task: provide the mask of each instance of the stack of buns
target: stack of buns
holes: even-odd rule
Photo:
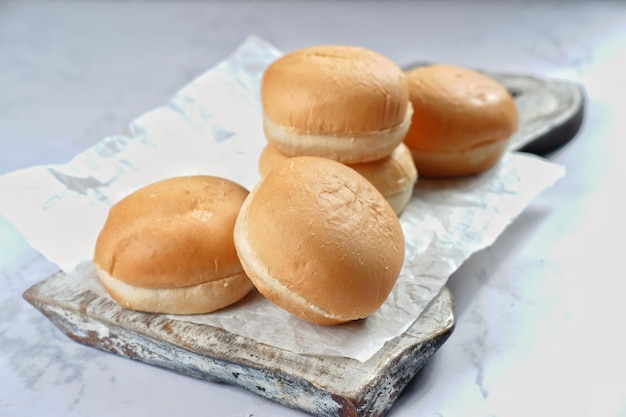
[[[408,84],[404,72],[390,59],[369,49],[339,45],[326,45],[300,49],[285,55],[273,62],[265,71],[261,86],[261,98],[265,136],[267,140],[267,149],[263,153],[259,162],[261,175],[266,175],[279,160],[299,156],[315,156],[331,159],[348,165],[366,177],[392,205],[398,215],[410,200],[417,177],[417,172],[410,153],[402,144],[409,129],[413,110],[409,98]]]
[[[505,88],[483,74],[468,69],[446,65],[422,66],[405,74],[393,61],[368,49],[345,46],[320,46],[297,50],[274,61],[264,73],[260,92],[267,143],[258,163],[262,178],[250,192],[227,179],[207,176],[177,177],[151,184],[132,193],[113,206],[95,245],[94,262],[101,280],[111,297],[126,308],[155,313],[194,314],[211,312],[239,301],[254,287],[270,301],[306,321],[322,324],[336,324],[367,317],[380,307],[392,291],[404,261],[405,242],[398,216],[410,201],[418,173],[426,177],[443,178],[476,174],[494,166],[506,151],[509,139],[517,127],[517,112],[512,97]]]
[[[261,85],[263,124],[267,144],[259,160],[259,170],[263,178],[246,199],[236,223],[234,241],[244,269],[257,288],[267,299],[304,320],[321,324],[335,324],[367,317],[379,308],[389,295],[399,275],[404,259],[404,238],[398,217],[411,197],[418,176],[410,150],[402,143],[411,123],[412,110],[405,73],[392,61],[369,49],[338,45],[325,45],[296,50],[274,61],[265,71]]]

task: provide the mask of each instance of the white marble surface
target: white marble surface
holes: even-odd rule
[[[226,55],[252,32],[285,50],[321,43],[352,43],[379,50],[403,65],[418,60],[446,61],[464,65],[558,77],[583,83],[588,95],[585,123],[575,140],[550,158],[566,167],[567,176],[539,197],[492,247],[475,255],[453,275],[449,285],[457,303],[458,323],[453,335],[400,397],[389,416],[626,416],[626,379],[623,298],[623,238],[625,227],[626,150],[623,97],[626,92],[626,4],[618,2],[464,2],[318,2],[249,2],[92,2],[0,3],[0,174],[38,164],[62,162],[104,137],[122,130],[135,116],[166,101],[172,93]],[[0,416],[132,416],[211,415],[245,417],[302,415],[235,388],[199,381],[111,355],[72,342],[20,297],[23,291],[57,269],[32,249],[6,219],[0,218]]]

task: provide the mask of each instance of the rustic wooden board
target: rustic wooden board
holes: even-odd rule
[[[519,129],[511,139],[510,150],[526,152],[544,156],[564,145],[574,138],[581,127],[584,113],[585,93],[583,86],[573,82],[521,74],[481,71],[496,80],[508,89],[513,96],[519,112]],[[415,63],[405,67],[406,71],[419,66],[428,65],[428,63]]]
[[[584,90],[581,85],[567,81],[544,79],[538,77],[496,73],[491,75],[497,80],[507,87],[514,97],[519,113],[519,129],[511,139],[511,150],[526,152],[541,155],[545,155],[564,145],[574,138],[582,124],[584,112]]]
[[[210,381],[222,382],[243,388],[275,402],[319,416],[382,416],[392,405],[405,386],[452,332],[455,321],[453,302],[448,290],[444,288],[412,326],[402,335],[391,340],[369,360],[363,363],[352,359],[337,357],[317,357],[292,353],[211,326],[175,320],[163,315],[136,312],[122,308],[117,303],[86,288],[79,288],[60,272],[31,287],[24,294],[25,299],[40,311],[73,340],[131,359],[172,370],[178,373]]]

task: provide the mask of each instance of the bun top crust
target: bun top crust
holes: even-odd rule
[[[132,193],[121,200],[110,209],[109,215],[96,243],[94,258],[96,266],[119,280],[131,285],[148,288],[170,288],[191,286],[232,276],[243,271],[237,256],[232,237],[235,221],[241,206],[248,194],[247,190],[237,184],[221,178],[206,176],[190,176],[173,178],[151,184]]]
[[[261,99],[265,116],[276,124],[289,127],[303,134],[328,134],[340,136],[365,133],[393,128],[402,124],[407,117],[408,98],[407,81],[404,73],[393,61],[378,53],[364,48],[339,45],[323,45],[296,50],[283,56],[272,63],[264,73],[261,86]]]
[[[506,88],[491,78],[474,70],[446,64],[437,64],[417,68],[407,72],[410,96],[413,107],[412,123],[404,141],[411,149],[426,152],[456,152],[491,143],[506,140],[516,131],[518,124],[518,114],[514,100]]]
[[[339,162],[323,158],[306,156],[288,159],[272,170],[254,189],[244,204],[236,230],[236,241],[242,237],[253,250],[255,259],[241,262],[259,264],[267,276],[278,281],[289,290],[324,310],[338,316],[357,318],[366,317],[382,305],[396,282],[404,260],[404,238],[397,216],[389,204],[371,184],[355,171]],[[245,231],[239,235],[237,228]],[[253,274],[248,274],[254,283]]]

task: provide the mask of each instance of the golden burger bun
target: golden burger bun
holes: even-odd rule
[[[227,180],[209,176],[190,176],[173,178],[151,184],[130,194],[111,207],[108,217],[97,239],[94,255],[94,262],[102,283],[113,299],[126,308],[155,313],[188,314],[208,313],[234,303],[244,297],[253,287],[243,270],[237,256],[232,237],[236,217],[249,191]]]
[[[510,138],[517,128],[518,122],[518,114],[514,100],[506,88],[491,78],[476,71],[461,67],[443,64],[437,64],[415,68],[407,73],[410,96],[414,111],[411,126],[405,138],[405,143],[411,149],[419,174],[425,177],[456,177],[480,173],[494,166],[500,159],[507,149]]]
[[[402,141],[410,125],[412,109],[409,101],[407,81],[404,73],[393,61],[378,53],[365,48],[337,45],[327,45],[305,48],[289,53],[274,61],[264,72],[261,87],[261,98],[264,120],[264,130],[267,141],[282,153],[289,156],[320,156],[347,163],[367,162],[385,157]]]
[[[411,199],[418,174],[410,150],[402,142],[392,151],[391,155],[375,161],[365,163],[345,164],[369,180],[390,204],[396,213],[400,214]],[[277,165],[289,158],[268,144],[264,149],[259,160],[259,173],[264,177]]]
[[[321,324],[335,324],[367,317],[381,306],[391,291],[399,275],[404,257],[404,238],[398,218],[391,207],[373,185],[355,171],[343,164],[329,159],[316,157],[295,157],[286,160],[268,173],[254,188],[244,203],[235,225],[234,238],[236,248],[244,269],[259,291],[270,301],[304,320]]]

